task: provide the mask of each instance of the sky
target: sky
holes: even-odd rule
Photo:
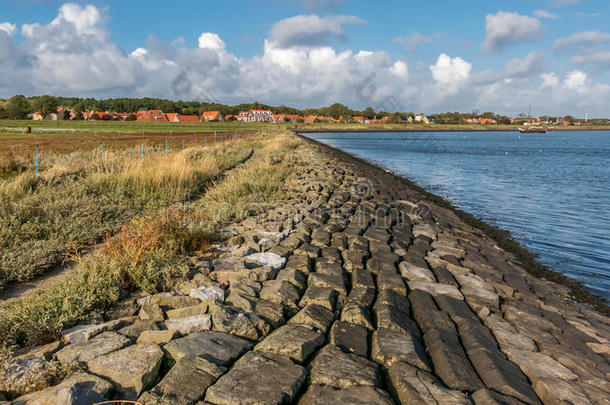
[[[350,0],[250,0],[215,2],[188,0],[177,2],[118,0],[102,1],[0,0],[0,99],[16,94],[91,97],[150,97],[217,102],[231,104],[256,101],[274,105],[284,104],[300,108],[326,106],[338,101],[358,110],[370,105],[377,110],[431,113],[445,111],[490,111],[510,115],[526,112],[531,102],[534,114],[610,117],[610,2],[603,0],[426,1],[388,0],[381,2]]]

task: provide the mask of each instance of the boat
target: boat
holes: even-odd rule
[[[531,127],[523,128],[519,128],[519,132],[522,133],[545,133],[547,132],[547,128],[543,127],[533,126]]]
[[[528,117],[528,122],[526,127],[524,128],[519,127],[519,132],[522,133],[544,133],[548,132],[546,127],[534,126],[531,125],[531,103],[529,104]]]

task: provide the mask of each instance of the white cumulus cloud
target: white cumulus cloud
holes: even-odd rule
[[[452,58],[444,53],[438,56],[437,63],[429,67],[435,81],[440,84],[453,85],[457,84],[468,79],[472,68],[472,64],[459,57]]]
[[[348,24],[363,25],[367,21],[355,16],[332,16],[320,17],[316,15],[301,15],[281,20],[272,26],[270,34],[270,40],[278,46],[286,48],[297,46],[303,46],[310,47],[327,45],[331,39],[345,40],[346,36],[343,30],[343,25]]]
[[[569,89],[576,90],[580,91],[585,89],[587,82],[588,78],[587,74],[583,72],[578,70],[574,70],[566,74],[564,81],[564,85]]]
[[[482,49],[487,51],[500,49],[508,45],[522,41],[539,39],[542,35],[542,25],[538,19],[516,13],[501,11],[495,14],[488,14],[486,17],[486,38],[482,45]]]
[[[17,29],[16,25],[8,22],[3,22],[5,23],[0,23],[0,31],[4,31],[7,35],[11,36],[15,34],[17,30]]]
[[[202,33],[198,40],[199,49],[225,50],[225,44],[223,40],[215,33],[211,33]]]

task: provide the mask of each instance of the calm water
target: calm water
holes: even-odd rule
[[[540,261],[554,269],[584,283],[596,293],[610,299],[610,132],[595,132],[575,131],[543,134],[520,134],[516,132],[420,133],[382,133],[352,134],[338,133],[308,134],[307,136],[367,160],[409,178],[430,191],[443,196],[462,209],[511,232],[513,236],[532,251],[540,254]]]

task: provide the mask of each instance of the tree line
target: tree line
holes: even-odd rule
[[[182,115],[200,115],[205,111],[220,111],[223,116],[230,115],[237,115],[241,111],[255,109],[270,110],[277,114],[292,114],[305,116],[310,115],[323,116],[335,118],[361,116],[367,119],[381,118],[388,115],[388,122],[401,122],[416,115],[412,112],[398,112],[376,111],[371,107],[367,107],[363,110],[354,110],[341,103],[335,103],[326,107],[316,108],[298,109],[283,105],[274,106],[257,102],[231,105],[198,101],[171,100],[158,98],[117,98],[103,99],[53,96],[47,95],[28,97],[21,95],[16,95],[7,100],[0,100],[0,119],[25,119],[30,113],[39,112],[45,115],[55,111],[60,107],[73,110],[80,119],[85,111],[132,113],[142,110],[158,109],[166,113],[178,113]],[[498,124],[510,124],[510,117],[488,112],[480,113],[476,110],[468,113],[450,112],[434,114],[437,123],[458,124],[469,118],[484,118],[495,119]],[[566,115],[566,120],[572,122],[574,118]]]

